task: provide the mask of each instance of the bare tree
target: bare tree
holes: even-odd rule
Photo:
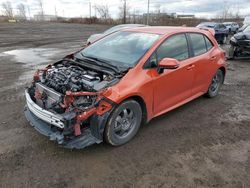
[[[2,3],[2,7],[4,11],[4,14],[9,18],[13,18],[14,14],[13,16],[13,10],[12,5],[10,1],[7,1]]]
[[[122,20],[123,24],[126,24],[127,20],[127,15],[129,15],[129,10],[127,2],[127,0],[122,0],[122,5],[119,7],[120,11],[120,17]]]
[[[227,19],[229,15],[229,7],[225,5],[225,6],[222,13],[222,19]]]
[[[44,11],[43,4],[43,0],[37,0],[40,11],[39,14],[40,15],[42,20],[44,20]]]
[[[97,13],[98,13],[101,18],[107,20],[109,17],[110,19],[109,9],[108,5],[95,5],[94,8]]]
[[[224,5],[222,10],[218,15],[219,18],[223,20],[234,18],[238,19],[240,16],[240,10],[239,5],[238,3],[232,4],[228,4],[225,0],[224,2],[223,6]]]
[[[18,13],[21,18],[25,20],[27,19],[26,14],[26,9],[24,4],[20,3],[21,4],[17,5]]]
[[[238,19],[240,18],[240,6],[238,0],[235,5],[235,18]]]

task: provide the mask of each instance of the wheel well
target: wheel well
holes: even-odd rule
[[[226,71],[225,67],[221,67],[219,68],[223,73],[223,83],[224,83]]]
[[[142,97],[138,96],[131,96],[133,97],[129,97],[129,98],[125,100],[131,99],[134,100],[140,104],[142,111],[142,122],[144,125],[147,121],[147,110],[146,105]]]

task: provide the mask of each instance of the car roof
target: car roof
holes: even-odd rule
[[[212,25],[219,24],[216,22],[202,22],[198,25],[204,25],[202,24],[206,25],[204,24]]]
[[[198,32],[202,33],[203,29],[198,28],[194,27],[184,27],[178,26],[180,27],[161,26],[150,26],[148,27],[131,28],[124,30],[126,31],[137,32],[141,32],[154,34],[158,34],[163,35],[173,33],[177,31],[180,32]]]
[[[147,26],[143,24],[119,24],[121,25],[116,25],[116,26],[127,27],[134,27],[143,26]],[[114,26],[114,27],[115,27],[115,26]]]

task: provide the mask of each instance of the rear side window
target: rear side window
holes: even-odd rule
[[[195,34],[189,34],[190,36],[191,41],[194,54],[194,56],[197,56],[203,54],[207,52],[206,41],[205,43],[204,36],[201,34],[197,34],[193,33]]]
[[[213,45],[211,41],[205,36],[204,36],[207,48],[207,52],[208,51],[212,48],[213,48]]]
[[[189,58],[189,52],[188,48],[187,41],[185,34],[178,34],[173,36],[172,36],[164,41],[158,49],[157,51],[158,61],[158,63],[161,59],[166,58],[172,58],[176,59],[180,61]]]

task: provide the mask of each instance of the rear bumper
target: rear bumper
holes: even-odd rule
[[[101,143],[103,141],[98,139],[92,135],[91,130],[87,129],[81,134],[81,136],[76,137],[73,139],[66,139],[64,135],[59,131],[56,131],[52,129],[52,125],[46,122],[39,118],[30,110],[28,106],[25,106],[24,112],[27,120],[28,120],[31,126],[35,128],[38,132],[45,136],[49,137],[49,139],[53,141],[57,141],[58,144],[63,147],[71,149],[82,149],[93,144],[97,143]]]

